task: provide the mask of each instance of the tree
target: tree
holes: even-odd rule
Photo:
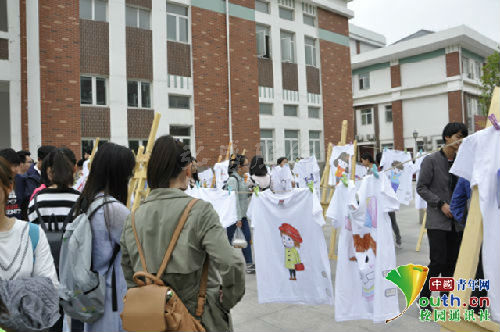
[[[485,116],[489,109],[491,101],[492,94],[495,86],[500,86],[500,55],[498,51],[489,56],[485,64],[484,63],[481,79],[481,95],[479,99],[482,111]]]

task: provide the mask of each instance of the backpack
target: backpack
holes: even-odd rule
[[[145,257],[138,236],[135,225],[135,217],[133,213],[131,218],[132,228],[140,258],[143,271],[139,271],[134,274],[133,278],[138,287],[128,289],[124,299],[124,306],[121,316],[123,328],[128,331],[147,331],[151,332],[170,331],[195,331],[204,332],[205,330],[200,321],[203,313],[206,296],[208,273],[208,254],[206,258],[203,267],[198,297],[198,303],[196,311],[196,318],[191,315],[182,301],[171,287],[166,286],[161,278],[165,270],[188,216],[189,212],[198,199],[191,199],[180,218],[173,234],[158,272],[154,275],[148,272]]]
[[[105,275],[101,275],[93,269],[92,262],[92,231],[90,221],[96,211],[105,205],[117,201],[114,199],[102,196],[95,199],[90,205],[87,212],[77,216],[74,221],[67,226],[63,238],[60,255],[59,266],[59,275],[61,287],[60,301],[65,313],[74,319],[89,323],[95,321],[101,317],[104,312],[106,284]],[[117,311],[116,290],[116,278],[113,268],[113,310]],[[112,267],[115,259],[120,250],[119,245],[114,251],[110,263],[110,267]]]

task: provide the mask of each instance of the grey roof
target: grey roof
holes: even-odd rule
[[[393,43],[394,44],[412,39],[417,38],[430,34],[435,33],[433,32],[435,31],[422,29],[401,39]]]

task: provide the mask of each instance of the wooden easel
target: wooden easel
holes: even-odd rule
[[[424,236],[427,232],[427,230],[425,226],[427,217],[427,212],[425,212],[421,226],[419,236],[416,247],[416,252],[419,252],[421,248],[421,244]]]
[[[455,280],[461,279],[474,279],[476,274],[480,251],[483,239],[483,221],[479,201],[479,194],[478,187],[475,186],[472,193],[471,202],[460,250],[459,256],[456,264],[454,276]],[[459,322],[439,322],[443,331],[500,331],[500,325],[492,321],[479,322],[479,316],[474,315],[475,321],[466,321],[462,320]],[[495,114],[497,118],[500,118],[499,100],[500,98],[500,88],[496,87],[493,94],[489,112],[489,114]],[[456,291],[450,292],[455,296],[460,298],[461,303],[469,303],[472,289],[467,287],[464,291]],[[460,307],[461,318],[463,314],[466,307]],[[486,127],[492,126],[488,120]]]
[[[155,141],[157,131],[159,126],[159,121],[161,116],[160,112],[155,114],[148,140],[146,148],[144,146],[140,146],[136,157],[136,164],[134,170],[134,175],[129,184],[127,202],[127,206],[133,213],[138,208],[143,198],[145,198],[149,193],[149,189],[145,189],[144,190],[147,178],[147,167]],[[131,208],[131,201],[132,193],[134,193],[134,202]]]
[[[328,149],[326,163],[320,184],[322,191],[321,200],[320,202],[323,209],[323,215],[326,219],[326,212],[333,196],[334,190],[334,186],[328,184],[330,169],[330,160],[333,147],[332,143],[328,143]],[[329,259],[337,260],[335,253],[336,231],[334,227],[331,233],[330,240],[329,253],[328,255]],[[346,144],[347,136],[348,124],[348,120],[343,120],[342,124],[341,135],[341,141],[337,144],[341,146]]]
[[[96,138],[94,142],[93,147],[91,152],[91,156],[89,157],[88,170],[90,173],[91,165],[92,163],[98,148],[98,143],[99,145],[100,138]]]

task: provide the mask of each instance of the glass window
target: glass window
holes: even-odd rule
[[[299,148],[298,131],[296,130],[285,130],[285,155],[287,159],[291,161],[296,159],[299,155],[298,154]]]
[[[372,124],[372,110],[370,109],[366,109],[361,111],[361,115],[362,125],[368,125]]]
[[[190,136],[190,127],[176,126],[170,126],[170,135],[175,136]]]
[[[181,16],[178,20],[179,26],[179,41],[187,43],[188,41],[188,26],[189,22],[187,18],[182,18]]]
[[[107,1],[95,0],[95,20],[98,21],[107,21]]]
[[[190,98],[187,96],[183,96],[169,95],[169,108],[182,109],[190,109]]]
[[[362,90],[369,89],[370,87],[370,78],[369,73],[361,73],[363,74],[359,74],[359,89]]]
[[[136,81],[128,81],[127,86],[127,92],[128,106],[133,107],[138,107],[138,82]]]
[[[8,23],[7,4],[7,0],[0,0],[0,31],[4,31],[7,32],[8,30]]]
[[[189,29],[188,8],[183,6],[175,5],[167,2],[167,39],[173,41],[178,41],[182,42],[187,43],[189,39]]]
[[[150,83],[145,82],[141,82],[141,107],[146,108],[151,108],[151,94]]]
[[[304,24],[306,24],[314,27],[315,25],[315,17],[309,15],[303,14],[303,20]]]
[[[139,28],[145,29],[148,30],[150,29],[150,12],[146,10],[142,9],[139,9]]]
[[[392,115],[392,106],[390,105],[386,106],[385,107],[385,121],[388,123],[393,122]]]
[[[317,160],[320,160],[321,158],[320,143],[321,131],[309,131],[309,144],[310,156],[315,156]]]
[[[287,116],[297,116],[297,106],[295,105],[284,105],[284,115]]]
[[[184,16],[188,16],[188,8],[184,6],[178,5],[171,3],[167,3],[166,9],[167,13],[170,13],[179,15]]]
[[[260,114],[263,115],[272,115],[273,113],[273,104],[264,103],[260,103],[259,105],[260,109]]]
[[[269,27],[264,26],[260,25],[256,25],[256,29],[257,49],[257,55],[266,58],[270,58],[271,54],[270,53],[270,31]]]
[[[167,39],[172,41],[176,41],[177,39],[177,20],[176,16],[171,15],[167,15]]]
[[[137,13],[138,9],[133,7],[127,6],[126,7],[126,26],[131,27],[137,27]]]
[[[135,154],[137,154],[139,146],[139,141],[137,140],[129,140],[129,148],[135,152]]]
[[[90,0],[80,0],[79,6],[80,14],[80,18],[83,19],[92,20],[92,1]]]
[[[287,8],[283,7],[280,7],[279,10],[279,14],[280,18],[287,20],[289,20],[293,21],[294,19],[294,10],[292,9]]]
[[[273,152],[273,130],[265,129],[261,129],[260,133],[261,137],[260,142],[260,146],[261,152],[264,158],[265,162],[272,162],[274,158]]]
[[[306,65],[312,66],[316,66],[316,44],[315,39],[307,37],[305,37],[305,55]]]
[[[308,117],[310,118],[314,118],[319,119],[320,117],[320,108],[318,107],[313,107],[309,106],[308,109]]]
[[[281,56],[282,62],[295,62],[294,36],[294,34],[292,33],[281,31],[280,37],[281,39]]]
[[[269,13],[269,4],[267,1],[261,0],[256,0],[255,3],[255,10],[264,13]]]
[[[92,78],[90,77],[82,77],[80,78],[81,96],[81,104],[91,104],[93,103],[92,92]]]
[[[96,104],[99,105],[106,105],[106,92],[105,79],[103,78],[96,78]]]

